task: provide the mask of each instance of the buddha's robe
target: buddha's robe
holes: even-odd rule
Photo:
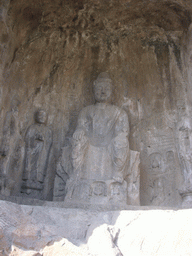
[[[52,132],[49,128],[42,124],[34,124],[28,128],[25,139],[26,144],[25,155],[24,167],[23,176],[23,181],[25,181],[24,187],[26,187],[38,189],[38,183],[43,183],[45,178],[48,161],[50,151],[52,143]]]
[[[77,128],[75,132],[80,131],[84,131],[84,134],[80,140],[73,140],[72,162],[73,162],[74,173],[78,179],[99,180],[109,180],[114,179],[119,182],[123,182],[125,169],[129,159],[129,143],[128,139],[129,127],[127,115],[125,111],[113,105],[101,103],[96,103],[98,104],[85,107],[80,113]]]

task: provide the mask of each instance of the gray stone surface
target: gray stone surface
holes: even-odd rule
[[[191,165],[192,65],[191,59],[192,49],[192,0],[153,0],[121,0],[117,1],[109,0],[49,1],[17,0],[11,1],[1,0],[0,5],[0,199],[17,203],[0,201],[0,255],[24,256],[77,255],[145,255],[170,256],[191,255],[191,225],[191,212],[192,202]],[[87,111],[100,117],[104,114],[103,123],[99,117],[96,123],[100,128],[95,131],[108,132],[105,117],[112,121],[116,112],[125,117],[123,123],[129,121],[124,136],[118,135],[114,149],[122,163],[119,168],[109,168],[109,174],[104,167],[107,160],[105,144],[107,140],[96,140],[94,144],[104,143],[104,147],[99,146],[96,153],[93,148],[87,152],[75,149],[82,146],[76,133],[80,116]],[[100,197],[101,192],[105,193],[104,183],[109,177],[117,179],[116,185],[122,186],[121,208],[116,202],[110,205],[107,200],[101,204],[96,199],[71,202],[64,201],[67,192],[66,185],[72,180],[71,188],[76,185],[78,177],[84,174],[78,171],[79,158],[83,162],[87,185],[90,174],[94,176],[94,181],[91,185],[95,197]],[[105,106],[101,112],[96,102],[92,88],[95,80],[103,72],[107,72],[113,82],[113,93],[110,102],[99,104]],[[34,113],[39,109],[44,109],[48,115],[46,123],[38,122],[34,123]],[[101,166],[95,176],[89,169],[94,162]],[[119,174],[128,157],[129,161],[128,173]],[[123,143],[130,143],[120,155],[117,148],[122,149]],[[99,160],[102,155],[104,162],[95,162],[95,155]],[[113,197],[118,189],[111,186]],[[28,159],[32,159],[33,165],[28,168]],[[102,173],[108,177],[97,180]],[[86,160],[86,154],[91,152],[92,156]],[[89,135],[88,145],[93,138]],[[109,144],[117,137],[112,137]],[[115,170],[116,177],[111,174]],[[38,144],[33,148],[33,142]],[[187,208],[182,210],[178,207]]]
[[[0,237],[1,235],[0,245],[1,255],[21,256],[60,255],[96,255],[100,256],[109,255],[146,255],[150,256],[155,255],[159,256],[166,255],[172,256],[187,255],[191,255],[192,246],[191,242],[192,236],[191,227],[192,223],[191,216],[191,209],[180,210],[150,207],[142,210],[141,207],[135,207],[135,210],[117,211],[99,211],[76,209],[67,209],[51,207],[31,206],[18,205],[10,202],[0,201]]]

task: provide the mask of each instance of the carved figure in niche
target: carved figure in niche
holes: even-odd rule
[[[0,170],[1,190],[1,194],[8,196],[11,195],[18,195],[20,191],[21,180],[22,172],[21,173],[24,150],[24,143],[21,137],[20,132],[20,128],[18,114],[18,108],[20,104],[20,99],[16,96],[14,96],[11,103],[11,110],[6,113],[3,129],[3,135],[1,143],[0,154],[1,154],[0,159]]]
[[[177,181],[176,183],[177,175],[174,174],[177,173],[177,167],[176,163],[175,154],[173,151],[167,151],[166,154],[166,162],[165,173],[165,177],[167,177],[166,190],[167,198],[169,197],[170,202],[174,200],[174,202],[177,202],[177,197],[176,197],[178,193],[177,186]],[[167,205],[170,205],[169,201]]]
[[[165,181],[164,177],[160,177],[156,178],[153,182],[152,189],[152,195],[151,204],[155,206],[160,206],[164,205],[165,199],[166,201],[165,190]]]
[[[151,167],[154,172],[161,171],[162,171],[162,159],[161,154],[158,153],[154,153],[150,155],[150,159]]]
[[[97,182],[93,182],[91,188],[91,195],[102,196],[107,196],[107,187],[105,183],[104,182],[96,181]]]
[[[114,202],[118,201],[119,204],[127,204],[127,188],[125,178],[128,173],[128,167],[130,156],[129,143],[128,139],[129,131],[129,127],[128,118],[126,112],[118,107],[110,104],[112,89],[112,81],[107,73],[101,73],[94,83],[94,92],[96,104],[84,108],[79,115],[77,128],[73,135],[73,141],[72,160],[74,173],[67,185],[68,192],[65,201],[77,200],[83,196],[75,192],[80,186],[83,190],[84,187],[93,192],[89,193],[85,193],[84,202],[91,203],[92,201],[97,203],[104,204],[114,200]],[[119,191],[123,192],[122,200],[119,201],[114,198],[118,194],[113,192],[115,189],[112,184],[116,184],[117,182],[121,188]]]
[[[70,146],[66,146],[62,148],[60,157],[59,157],[56,168],[56,172],[54,184],[53,199],[55,201],[63,201],[65,197],[66,193],[66,184],[69,177],[72,172],[72,168],[70,158],[71,148]]]
[[[160,153],[153,153],[149,156],[150,164],[150,181],[151,179],[150,186],[150,204],[152,205],[159,206],[163,206],[166,198],[165,195],[165,180],[164,175],[165,177],[163,166],[163,159]]]
[[[31,125],[28,129],[25,138],[25,153],[24,164],[23,175],[22,180],[23,178],[22,188],[21,192],[24,193],[30,197],[42,199],[42,194],[44,186],[44,182],[46,174],[48,161],[49,159],[49,155],[52,143],[52,131],[46,125],[47,115],[45,111],[41,109],[35,113],[35,124]]]
[[[127,183],[127,194],[128,198],[127,203],[130,205],[140,205],[140,167],[139,169],[140,161],[140,154],[139,152],[130,150],[130,158],[127,175],[125,178],[125,179]]]
[[[191,119],[187,117],[183,117],[183,119],[178,123],[176,131],[177,131],[177,135],[178,143],[177,142],[178,147],[178,151],[180,163],[184,181],[183,186],[180,191],[180,193],[183,198],[183,206],[188,206],[188,205],[192,206],[192,141],[192,128]]]
[[[164,188],[161,186],[163,185],[162,180],[163,179],[158,176],[163,172],[162,165],[162,157],[160,153],[153,153],[149,156],[150,170],[150,192],[150,201],[152,205],[161,205],[161,204],[164,200]]]
[[[161,154],[157,152],[156,153],[152,153],[149,157],[150,167],[150,171],[149,192],[149,201],[151,205],[160,206],[169,206],[174,203],[173,202],[175,198],[174,193],[175,179],[174,175],[175,171],[175,165],[174,152],[170,150],[166,152],[161,152]]]

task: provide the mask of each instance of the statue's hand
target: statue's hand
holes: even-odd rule
[[[79,129],[78,131],[77,129],[73,135],[73,138],[76,140],[82,140],[82,139],[85,135],[85,134],[84,130]]]

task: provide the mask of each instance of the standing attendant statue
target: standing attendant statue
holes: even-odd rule
[[[177,136],[178,152],[180,163],[181,168],[183,176],[183,185],[181,189],[180,188],[180,193],[182,197],[182,206],[185,207],[192,207],[192,122],[190,117],[184,116],[181,120],[177,125],[177,130],[176,128]]]
[[[72,177],[68,180],[67,187],[67,194],[65,200],[66,203],[100,204],[104,205],[108,204],[113,205],[123,205],[127,204],[127,182],[125,181],[125,177],[128,173],[130,154],[128,137],[129,133],[129,126],[127,114],[124,110],[110,103],[112,92],[112,81],[107,73],[101,73],[94,83],[94,92],[96,104],[83,108],[79,115],[77,127],[73,135],[73,148],[72,153],[73,173]]]
[[[35,119],[36,123],[30,126],[27,131],[25,138],[25,153],[24,164],[22,189],[21,192],[33,198],[42,199],[42,195],[44,187],[44,183],[46,174],[49,157],[51,147],[52,143],[52,132],[50,128],[46,127],[47,115],[44,110],[38,110],[35,114]]]
[[[24,143],[22,138],[20,134],[20,130],[19,115],[18,108],[21,103],[18,96],[14,96],[11,102],[11,110],[6,113],[3,129],[2,139],[0,147],[0,189],[2,194],[6,196],[15,195],[19,195],[20,191],[20,185],[22,173],[22,164],[24,152]]]

